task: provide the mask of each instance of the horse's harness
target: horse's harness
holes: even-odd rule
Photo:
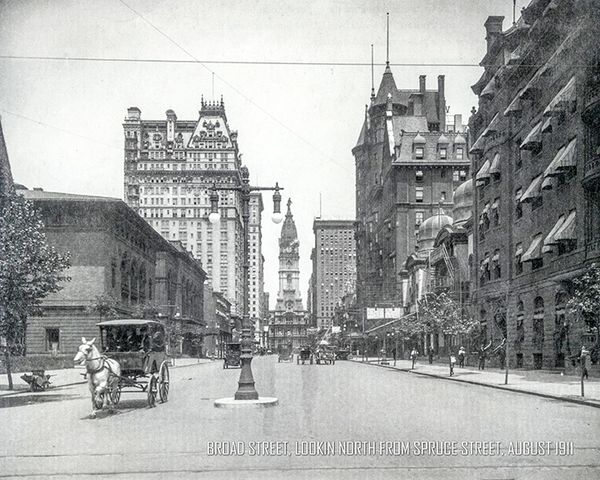
[[[106,361],[109,359],[106,355],[100,355],[102,356],[91,358],[87,358],[86,356],[86,363],[89,362],[97,360],[101,360],[100,367],[95,370],[88,371],[88,373],[93,374],[97,373],[101,371],[106,368],[109,372],[109,374],[116,376],[117,376],[115,372],[112,369],[110,365],[111,364]],[[87,364],[86,367],[88,367]]]

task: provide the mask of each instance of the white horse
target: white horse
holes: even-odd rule
[[[102,409],[107,402],[110,407],[113,403],[111,393],[117,389],[120,379],[121,369],[119,363],[115,360],[102,355],[94,345],[95,339],[88,341],[82,336],[82,344],[78,347],[78,352],[74,358],[74,363],[81,365],[85,364],[87,372],[88,385],[92,398],[92,411],[90,418],[96,418],[96,411]]]

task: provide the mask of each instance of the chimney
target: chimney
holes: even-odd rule
[[[419,78],[419,91],[421,94],[425,94],[426,88],[426,76],[424,75],[420,75]]]
[[[166,111],[167,123],[167,141],[171,142],[174,141],[175,137],[175,125],[177,120],[177,116],[173,110],[170,109]]]
[[[489,52],[496,38],[502,34],[502,28],[504,16],[489,16],[484,25],[486,32],[487,51]]]
[[[438,113],[439,127],[440,131],[444,131],[446,127],[446,112],[445,89],[445,75],[438,75]]]
[[[423,96],[419,95],[414,95],[413,98],[413,115],[416,116],[422,116],[423,114]]]
[[[458,133],[458,132],[462,132],[462,115],[460,114],[455,114],[454,117],[454,131]]]
[[[139,121],[141,117],[141,111],[139,108],[135,107],[131,107],[127,109],[127,120],[130,120]]]

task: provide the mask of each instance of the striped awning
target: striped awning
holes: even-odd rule
[[[491,163],[489,171],[490,175],[498,175],[501,173],[500,164],[500,157],[499,153],[496,153]]]
[[[567,110],[572,103],[576,100],[576,89],[575,91],[576,84],[575,77],[574,75],[558,93],[548,105],[544,111],[543,115],[548,117],[560,114]]]
[[[541,195],[541,185],[543,177],[541,174],[534,178],[529,186],[519,200],[522,202],[527,202],[532,201],[536,198]]]
[[[542,252],[547,253],[552,250],[552,245],[559,243],[555,239],[555,235],[557,231],[561,228],[564,223],[565,219],[565,215],[561,215],[549,233],[544,240],[543,245]]]
[[[555,241],[569,241],[577,239],[576,234],[576,210],[572,210],[564,222],[557,230],[554,235]]]
[[[554,158],[550,163],[546,169],[544,173],[544,177],[548,177],[560,175],[561,173],[557,171],[558,162],[560,161],[561,156],[562,156],[566,146],[562,146],[557,152]]]
[[[497,112],[492,119],[481,135],[482,137],[486,137],[498,131],[500,118],[499,116],[499,112]]]
[[[574,168],[577,166],[576,149],[577,143],[577,139],[575,136],[567,145],[564,150],[560,158],[556,167],[558,171]]]
[[[522,255],[521,260],[523,262],[532,261],[538,259],[542,257],[541,247],[543,235],[541,233],[534,236],[530,245],[526,252]]]
[[[541,67],[537,70],[525,87],[519,92],[519,98],[526,98],[532,95],[533,91],[539,88],[538,83],[541,77],[545,74],[549,67],[547,63]]]
[[[515,192],[515,201],[519,202],[521,198],[522,194],[522,188],[518,188]]]
[[[485,181],[485,180],[490,178],[490,164],[489,159],[484,162],[484,163],[476,175],[476,180],[480,181]]]
[[[488,214],[490,210],[490,204],[488,201],[485,205],[483,210],[482,211],[482,215],[488,215]]]
[[[521,149],[533,149],[538,148],[541,144],[541,132],[542,122],[540,121],[534,126],[520,146]]]
[[[469,151],[470,154],[480,153],[483,152],[484,147],[485,143],[485,137],[481,134],[479,137],[471,147]]]

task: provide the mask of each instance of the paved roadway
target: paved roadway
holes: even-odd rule
[[[388,370],[351,362],[338,362],[333,366],[278,364],[274,356],[254,359],[253,366],[259,394],[278,396],[281,405],[270,409],[226,410],[213,408],[214,399],[234,394],[240,370],[223,370],[219,362],[172,369],[172,386],[170,402],[147,409],[143,394],[123,395],[118,413],[102,412],[96,420],[87,419],[90,404],[85,385],[57,388],[41,394],[22,394],[0,398],[0,478],[36,478],[220,479],[398,479],[561,479],[600,478],[600,409]],[[551,454],[520,456],[509,450],[509,442],[533,442],[574,442],[574,455],[562,456]],[[268,456],[250,455],[254,441],[288,442],[289,455],[277,456],[277,443]],[[243,442],[244,455],[208,455],[210,442]],[[499,453],[473,450],[479,455],[462,455],[462,442],[501,442]],[[445,445],[435,444],[428,455],[413,442],[458,442],[458,452],[440,450]],[[378,442],[361,444],[363,453],[341,455],[339,441]],[[307,448],[317,448],[319,442],[328,442],[317,455],[296,455],[296,442]],[[407,442],[408,453],[396,444],[380,444],[379,442]],[[489,443],[474,446],[492,448],[495,444]]]

